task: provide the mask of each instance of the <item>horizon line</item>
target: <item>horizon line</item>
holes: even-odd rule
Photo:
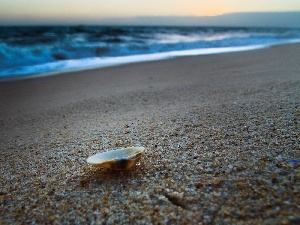
[[[270,24],[273,22],[275,27],[285,22],[290,27],[300,27],[300,11],[259,11],[261,12],[253,11],[247,11],[243,12],[233,12],[210,16],[194,15],[146,15],[126,16],[112,17],[94,18],[88,17],[76,18],[72,17],[60,18],[36,18],[32,17],[11,19],[3,18],[0,19],[0,26],[62,26],[103,26],[179,26],[235,26],[244,26],[243,23],[248,24],[245,26],[261,27],[261,25],[259,24],[268,22]],[[251,26],[251,20],[247,17],[252,15],[263,16],[268,16],[269,21],[265,20],[257,21],[257,17],[252,18],[254,22]],[[234,21],[234,18],[228,18],[231,16],[244,16],[241,21]],[[291,18],[287,18],[290,17],[295,16],[294,22],[296,26],[287,22],[291,22]],[[278,20],[279,24],[271,20],[270,19],[271,16]],[[280,17],[286,15],[286,18]],[[158,21],[159,19],[163,19],[163,21]],[[174,21],[170,19],[178,19]],[[281,21],[285,19],[287,21]]]

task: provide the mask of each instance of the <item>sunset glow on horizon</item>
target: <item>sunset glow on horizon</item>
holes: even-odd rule
[[[208,0],[204,1],[194,0],[113,0],[106,1],[92,0],[81,1],[77,0],[64,0],[66,1],[56,0],[49,1],[43,0],[16,0],[12,1],[8,0],[2,0],[0,11],[0,24],[10,23],[14,24],[28,22],[28,23],[36,21],[41,23],[46,22],[62,22],[77,21],[79,22],[96,21],[108,18],[121,18],[141,16],[212,16],[235,12],[265,12],[288,11],[300,11],[300,0],[273,0],[272,4],[268,1],[255,0],[246,2],[242,0]]]

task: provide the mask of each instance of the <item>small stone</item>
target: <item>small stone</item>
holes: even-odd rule
[[[237,187],[241,189],[244,189],[248,187],[248,184],[244,182],[237,182]]]
[[[97,200],[94,204],[94,209],[95,209],[99,208],[100,204]]]
[[[219,178],[215,178],[212,182],[212,184],[215,188],[216,187],[220,186],[222,182],[222,178],[221,177],[217,177]]]
[[[107,217],[109,212],[109,211],[105,206],[102,211],[102,216]]]
[[[208,223],[211,222],[211,217],[208,215],[204,215],[204,222]]]
[[[81,187],[85,187],[89,184],[89,180],[82,180],[81,179],[80,184]]]
[[[195,183],[195,187],[198,189],[204,186],[204,184],[200,182],[199,183]]]
[[[283,160],[282,156],[279,156],[275,159],[279,162],[282,162]]]

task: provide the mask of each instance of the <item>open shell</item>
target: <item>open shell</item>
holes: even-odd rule
[[[125,170],[129,169],[136,164],[136,163],[141,157],[144,153],[146,148],[142,147],[127,147],[129,148],[125,148],[107,151],[108,152],[99,153],[91,156],[87,158],[87,163],[99,166],[116,170]]]

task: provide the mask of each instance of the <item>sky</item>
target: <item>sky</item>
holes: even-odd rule
[[[300,11],[300,0],[253,0],[249,1],[241,0],[50,0],[0,0],[0,24],[15,24],[13,25],[24,24],[63,23],[94,23],[110,18],[130,18],[140,16],[212,16],[235,12],[257,12]]]

